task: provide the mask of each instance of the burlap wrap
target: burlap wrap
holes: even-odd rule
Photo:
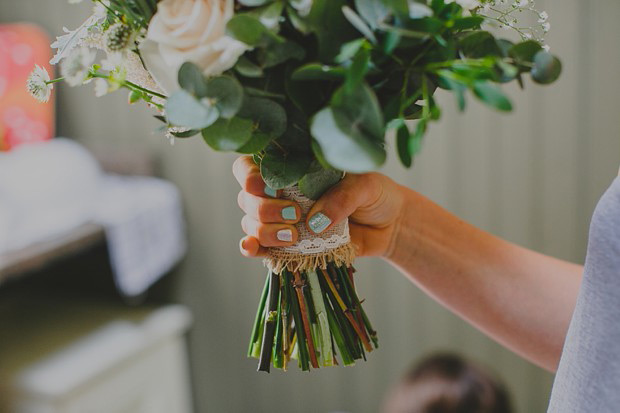
[[[297,185],[289,188],[284,189],[281,198],[293,200],[301,206],[302,216],[296,227],[299,234],[298,242],[291,247],[278,247],[269,249],[268,257],[264,261],[266,266],[275,273],[279,273],[285,268],[293,272],[311,270],[317,268],[325,269],[330,261],[339,266],[352,264],[356,255],[354,247],[350,239],[348,220],[332,226],[321,234],[315,234],[308,229],[305,223],[307,214],[315,202],[305,196],[299,191]]]

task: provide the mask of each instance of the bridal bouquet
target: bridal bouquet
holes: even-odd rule
[[[539,84],[555,82],[561,71],[560,61],[548,52],[542,38],[549,29],[547,13],[537,11],[532,0],[98,0],[93,0],[94,12],[78,29],[68,30],[51,45],[58,51],[50,63],[60,63],[61,78],[52,80],[44,69],[36,67],[26,87],[40,101],[47,101],[55,82],[63,80],[73,86],[92,82],[97,96],[127,88],[129,103],[143,101],[154,109],[169,140],[200,135],[213,150],[252,154],[270,191],[281,190],[284,197],[297,201],[302,208],[298,243],[288,248],[272,248],[265,262],[269,270],[250,341],[248,355],[259,359],[259,370],[269,371],[271,365],[285,369],[293,358],[303,370],[341,364],[350,365],[377,347],[377,337],[356,293],[352,264],[356,253],[349,236],[348,223],[315,222],[316,233],[306,229],[305,215],[315,200],[340,180],[345,172],[361,173],[379,168],[386,161],[386,146],[394,146],[403,165],[410,167],[430,123],[439,120],[442,112],[434,97],[440,89],[452,93],[461,112],[465,109],[468,94],[499,111],[511,111],[512,104],[498,85],[514,81],[523,86],[526,74]],[[495,36],[500,28],[516,33],[517,42]],[[386,143],[386,136],[394,136],[394,142]]]

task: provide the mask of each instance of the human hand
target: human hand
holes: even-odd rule
[[[347,174],[343,180],[325,193],[310,210],[306,224],[312,232],[321,232],[349,217],[350,234],[359,256],[388,256],[392,247],[404,204],[403,188],[387,177],[378,173],[359,174]],[[301,215],[300,207],[293,201],[277,199],[281,191],[274,191],[267,187],[261,177],[259,168],[248,155],[236,159],[232,170],[242,188],[238,197],[239,206],[246,213],[241,222],[243,230],[247,235],[240,241],[240,248],[243,255],[250,257],[266,255],[267,247],[289,246],[297,241],[298,234],[294,224],[298,222]],[[328,219],[320,221],[325,225],[316,225],[313,219],[319,212]]]

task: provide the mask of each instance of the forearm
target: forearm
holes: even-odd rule
[[[438,301],[502,344],[542,367],[554,371],[557,366],[581,281],[582,267],[528,250],[495,237],[468,224],[417,193],[403,187],[404,209],[387,259],[421,288]]]

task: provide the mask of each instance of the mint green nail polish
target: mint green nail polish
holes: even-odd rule
[[[295,207],[291,206],[282,209],[281,214],[284,220],[293,220],[293,221],[297,219],[297,216]]]
[[[314,215],[310,218],[308,223],[310,228],[314,233],[318,234],[322,232],[330,225],[332,221],[327,216],[320,212]]]
[[[277,196],[277,191],[273,189],[267,185],[265,185],[264,189],[264,193],[269,196],[273,198],[276,198]]]

